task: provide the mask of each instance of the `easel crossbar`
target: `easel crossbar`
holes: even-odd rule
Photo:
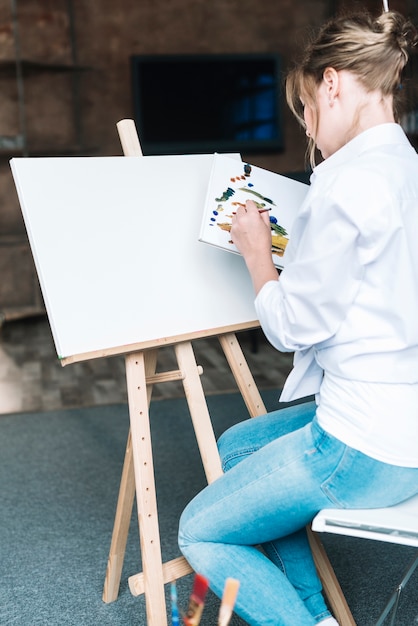
[[[160,383],[176,381],[181,381],[185,379],[185,374],[180,370],[172,370],[174,371],[161,372],[147,377],[146,382],[147,385],[152,385]],[[199,375],[203,375],[203,368],[200,366],[198,366],[197,369]]]
[[[169,583],[189,574],[193,571],[187,560],[183,557],[178,557],[163,564],[163,576],[164,584]],[[141,595],[145,592],[144,574],[140,573],[129,577],[128,582],[131,593],[134,597]]]

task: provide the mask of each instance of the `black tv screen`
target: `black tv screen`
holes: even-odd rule
[[[131,57],[131,70],[133,93],[134,115],[142,148],[144,155],[163,154],[188,154],[222,152],[259,153],[283,150],[283,142],[280,110],[281,86],[281,70],[279,54],[252,54],[178,55],[136,55]]]

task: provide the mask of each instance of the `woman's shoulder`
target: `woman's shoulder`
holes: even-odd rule
[[[337,167],[324,169],[314,181],[312,191],[315,196],[320,196],[343,207],[347,205],[351,209],[360,206],[381,207],[399,199],[406,193],[412,193],[418,196],[418,155],[413,159],[402,159],[388,155],[377,153],[372,157],[366,154],[360,155],[355,159]]]
[[[336,219],[347,222],[355,227],[362,236],[374,238],[389,228],[394,228],[396,223],[401,223],[400,209],[402,196],[405,192],[405,176],[402,172],[402,168],[391,167],[384,167],[375,160],[360,158],[342,167],[331,168],[317,179],[312,185],[310,202],[311,216],[317,215],[321,221],[329,222]],[[418,198],[418,169],[417,174],[412,184],[415,186],[415,193]]]

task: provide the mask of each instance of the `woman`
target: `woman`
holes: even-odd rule
[[[314,394],[317,401],[301,404],[241,423],[224,433],[218,443],[225,474],[205,489],[188,505],[180,522],[179,547],[194,569],[207,577],[214,592],[220,596],[227,576],[241,581],[235,612],[251,625],[302,626],[337,624],[324,601],[304,528],[320,509],[328,507],[357,508],[387,507],[418,493],[418,157],[397,121],[402,72],[416,36],[411,24],[395,12],[384,12],[377,20],[366,14],[335,18],[324,26],[298,66],[288,76],[286,88],[289,105],[307,131],[312,165],[315,145],[325,159],[313,169],[309,193],[295,220],[280,279],[272,263],[269,219],[250,201],[236,213],[230,235],[244,257],[255,288],[257,314],[267,338],[280,351],[295,351],[295,365],[283,389],[282,401]]]

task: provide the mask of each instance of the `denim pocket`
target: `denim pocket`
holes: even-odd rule
[[[322,490],[335,506],[342,508],[379,508],[393,505],[418,493],[418,468],[400,467],[383,463],[347,446],[340,460],[331,474],[321,485]]]

